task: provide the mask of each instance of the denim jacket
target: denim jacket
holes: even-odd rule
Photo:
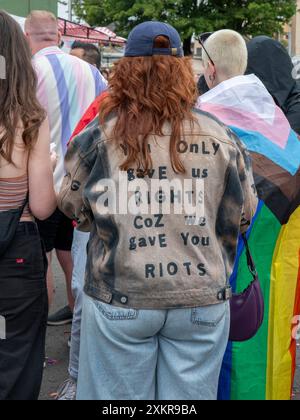
[[[106,303],[121,307],[139,309],[160,309],[196,307],[217,304],[224,299],[222,292],[226,286],[233,270],[240,231],[247,231],[257,207],[257,197],[249,154],[236,135],[211,115],[200,111],[194,111],[195,124],[185,123],[182,139],[177,146],[177,151],[186,169],[186,173],[174,174],[170,159],[170,127],[166,123],[162,136],[149,136],[148,146],[154,166],[146,177],[134,167],[126,172],[120,172],[119,168],[124,161],[126,150],[117,145],[113,138],[114,117],[110,119],[102,129],[97,118],[71,143],[65,159],[66,174],[59,198],[59,207],[69,217],[77,221],[79,230],[91,232],[88,250],[85,291],[90,296]]]

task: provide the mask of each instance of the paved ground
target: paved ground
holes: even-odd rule
[[[67,344],[70,333],[70,326],[65,327],[49,327],[47,339],[47,348],[46,352],[49,359],[45,370],[43,386],[40,398],[42,400],[51,400],[58,387],[68,376],[67,369],[68,371],[68,361],[69,351]],[[54,270],[57,289],[54,307],[53,308],[54,311],[66,304],[66,294],[60,270],[55,262]],[[295,384],[295,399],[300,401],[300,348],[298,343],[298,366]]]
[[[48,361],[44,374],[44,379],[40,399],[43,400],[51,400],[58,387],[68,376],[68,360],[69,356],[68,339],[70,335],[71,326],[65,326],[61,327],[48,327],[47,341],[46,354]],[[62,280],[62,274],[55,260],[54,266],[54,270],[56,286],[56,292],[55,301],[52,310],[54,312],[67,304],[65,286]]]

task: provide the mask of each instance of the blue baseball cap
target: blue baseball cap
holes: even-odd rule
[[[178,57],[183,57],[183,50],[180,36],[176,29],[168,24],[154,21],[150,21],[137,25],[131,32],[128,39],[124,57],[141,57],[157,55],[162,55]],[[168,38],[170,42],[170,48],[154,48],[154,41],[159,36],[164,36]]]

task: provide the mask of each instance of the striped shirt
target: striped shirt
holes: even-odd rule
[[[33,58],[33,62],[38,78],[38,98],[41,104],[47,112],[49,120],[51,135],[51,143],[56,144],[56,152],[58,156],[58,163],[54,175],[55,187],[58,192],[65,174],[64,165],[64,159],[67,149],[67,145],[75,128],[85,112],[98,95],[107,89],[107,83],[99,71],[95,67],[90,65],[84,61],[63,52],[57,47],[49,47],[38,52]]]
[[[14,209],[17,209],[23,206],[28,192],[28,178],[27,174],[20,177],[12,178],[0,178],[0,212],[7,211]],[[27,217],[31,215],[28,204],[24,211],[23,216]]]

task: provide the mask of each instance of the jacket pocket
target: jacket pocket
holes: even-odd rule
[[[192,309],[192,315],[191,320],[193,324],[203,326],[211,327],[213,328],[218,326],[225,316],[228,304],[226,303],[228,302],[220,304],[207,306],[208,307],[200,307]]]
[[[94,301],[94,303],[102,315],[107,319],[112,321],[121,320],[134,320],[138,318],[138,310],[125,308],[121,308],[117,307],[98,301]]]

